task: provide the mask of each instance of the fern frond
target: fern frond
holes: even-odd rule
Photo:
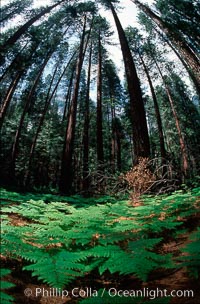
[[[2,291],[0,291],[0,303],[7,304],[9,304],[13,303],[14,299],[13,297]]]
[[[74,280],[77,277],[84,275],[84,270],[85,268],[83,264],[79,263],[80,257],[78,253],[70,252],[63,249],[58,250],[51,250],[48,252],[44,252],[41,258],[36,261],[36,263],[26,266],[22,269],[32,271],[32,275],[37,277],[50,285],[50,286],[60,288]]]
[[[200,228],[198,228],[198,230],[192,233],[190,237],[190,243],[188,244],[183,248],[181,250],[183,253],[188,254],[179,258],[178,260],[182,262],[182,266],[184,267],[185,265],[189,270],[191,275],[196,278],[198,279],[199,278],[200,270]]]
[[[5,304],[11,304],[13,302],[14,298],[3,291],[6,289],[7,289],[11,288],[15,286],[16,285],[10,282],[6,281],[5,281],[4,277],[12,272],[10,271],[12,270],[3,268],[0,271],[1,282],[0,299],[0,303]]]
[[[148,251],[161,241],[161,239],[149,239],[145,240],[140,240],[130,243],[128,247],[129,251],[127,252],[119,249],[114,252],[113,253],[108,260],[99,267],[100,274],[108,270],[112,273],[118,272],[122,275],[133,274],[144,281],[146,281],[150,272],[156,269],[161,268],[173,268],[174,266],[171,259],[173,257],[169,254],[163,256],[150,251]]]

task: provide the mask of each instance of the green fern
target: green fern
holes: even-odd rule
[[[162,268],[173,268],[174,266],[171,260],[171,255],[166,255],[162,256],[150,251],[156,245],[162,240],[160,239],[143,239],[129,243],[127,253],[123,250],[117,249],[113,252],[109,259],[99,267],[100,274],[104,273],[104,271],[108,270],[112,273],[119,272],[121,275],[134,274],[141,280],[146,281],[149,273],[155,269]]]
[[[12,272],[8,269],[3,268],[0,270],[1,276],[0,274],[1,279],[1,283],[0,298],[0,303],[5,304],[11,304],[14,300],[14,298],[6,293],[5,294],[4,290],[7,289],[11,288],[15,286],[14,284],[5,280],[4,277],[11,273]]]
[[[72,281],[77,277],[83,276],[85,274],[84,270],[85,270],[84,264],[79,263],[80,258],[78,253],[70,252],[63,249],[55,252],[55,250],[51,250],[47,253],[48,252],[44,252],[41,258],[37,260],[35,264],[30,265],[23,268],[25,270],[31,270],[33,276],[37,276],[40,279],[52,286],[57,287],[62,287]]]
[[[185,246],[185,247],[180,250],[185,254],[187,254],[178,259],[178,260],[182,262],[182,266],[184,267],[185,265],[189,270],[191,275],[196,278],[198,279],[200,274],[200,228],[198,228],[198,230],[192,233],[189,240],[190,240],[190,243]]]
[[[46,195],[42,198],[48,199],[53,198],[52,202],[46,203],[41,199],[42,195],[35,196],[41,200],[30,200],[31,194],[25,195],[21,204],[2,207],[3,214],[2,233],[2,254],[15,259],[22,258],[29,263],[23,269],[31,271],[33,276],[36,276],[43,281],[54,287],[63,287],[79,277],[98,269],[101,275],[106,271],[122,275],[133,274],[143,281],[147,280],[150,273],[157,269],[176,267],[170,254],[160,255],[157,250],[167,232],[171,235],[179,229],[183,231],[184,223],[177,219],[180,214],[185,218],[197,212],[196,200],[199,190],[187,194],[175,193],[169,196],[144,198],[144,206],[134,207],[130,206],[127,201],[114,202],[112,199],[106,198],[107,203],[103,205],[101,199],[83,199],[79,197],[62,198],[62,201],[72,201],[74,205],[56,201],[59,197]],[[185,263],[192,269],[194,263],[199,262],[193,252],[192,245],[196,248],[197,244],[195,238],[188,251],[191,255]],[[23,220],[23,226],[14,226],[10,221],[10,217],[13,213]],[[77,208],[75,205],[79,199],[84,207]],[[18,201],[20,196],[15,195]],[[89,202],[95,204],[88,206]]]

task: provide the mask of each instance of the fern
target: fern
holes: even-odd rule
[[[15,286],[13,283],[6,281],[5,281],[4,277],[11,273],[12,272],[8,269],[2,268],[1,271],[1,276],[0,274],[1,279],[1,283],[0,298],[0,303],[5,304],[11,304],[14,300],[14,298],[3,291],[6,289],[8,289]]]
[[[189,270],[191,275],[198,279],[199,278],[200,270],[200,228],[198,228],[198,230],[192,233],[189,240],[190,240],[190,243],[188,244],[183,248],[181,250],[185,255],[178,259],[178,261],[181,261],[183,267],[186,266]]]
[[[140,240],[132,242],[129,244],[127,252],[118,249],[114,251],[108,260],[98,268],[101,274],[108,269],[112,273],[119,272],[121,275],[134,274],[141,280],[146,281],[149,273],[155,269],[162,267],[163,268],[173,268],[174,266],[171,260],[171,255],[162,256],[150,251],[153,247],[161,241],[161,239],[149,239],[145,240]]]
[[[85,275],[84,269],[85,270],[84,264],[79,263],[80,257],[78,253],[71,252],[61,249],[56,252],[53,250],[49,250],[49,252],[43,252],[42,256],[38,259],[36,263],[25,267],[22,269],[32,271],[32,275],[37,277],[52,286],[57,287],[62,287],[72,281],[77,277]]]
[[[170,236],[179,229],[183,230],[184,222],[177,219],[180,214],[185,218],[197,213],[197,196],[200,191],[196,191],[184,194],[176,193],[168,196],[144,198],[144,206],[134,207],[130,206],[127,201],[114,202],[110,197],[104,198],[108,203],[102,204],[101,199],[83,199],[77,196],[70,198],[62,198],[62,202],[56,201],[57,197],[52,195],[36,196],[39,200],[30,200],[31,194],[24,195],[22,203],[2,208],[3,213],[2,234],[2,254],[15,259],[22,258],[29,263],[23,269],[29,271],[43,281],[54,287],[62,287],[70,283],[77,278],[98,269],[101,275],[106,271],[122,275],[131,274],[146,282],[150,273],[157,269],[176,267],[170,254],[160,255],[156,249],[160,246],[167,231]],[[197,247],[199,243],[194,238],[188,250],[190,256],[182,262],[191,269],[199,262],[192,246]],[[23,220],[23,225],[19,226],[14,225],[11,220],[14,213],[19,219]],[[84,207],[77,208],[75,205],[79,199]],[[42,198],[54,199],[48,205]],[[71,206],[65,202],[71,200],[75,204]],[[88,206],[89,202],[95,205]]]

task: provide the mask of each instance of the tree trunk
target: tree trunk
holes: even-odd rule
[[[35,149],[39,133],[40,133],[42,125],[44,121],[45,116],[49,105],[53,97],[56,90],[54,87],[54,89],[51,95],[52,96],[49,96],[56,74],[58,68],[58,64],[57,64],[52,77],[48,91],[46,98],[44,107],[41,118],[40,119],[38,125],[37,130],[32,142],[30,151],[29,155],[29,159],[27,168],[25,174],[24,181],[24,185],[27,186],[29,182],[30,172],[31,165],[33,156]]]
[[[115,110],[115,106],[112,101],[113,99],[111,91],[110,93],[111,111],[111,165],[112,173],[114,174],[116,170],[116,141],[117,137],[116,130],[116,121]]]
[[[54,79],[55,79],[56,73],[58,69],[59,64],[58,63],[55,69],[52,77],[50,85],[46,99],[42,115],[39,121],[37,130],[32,142],[31,148],[29,156],[29,160],[27,170],[25,176],[25,185],[26,183],[26,186],[29,181],[29,177],[31,165],[37,142],[38,137],[43,125],[48,108],[55,94],[59,84],[63,77],[69,65],[75,54],[75,52],[70,59],[67,65],[64,69],[57,82],[50,96],[50,93]]]
[[[99,168],[101,168],[104,162],[103,140],[103,133],[102,128],[103,130],[102,123],[102,64],[101,41],[100,32],[99,30],[98,45],[98,66],[97,85],[97,136],[96,134],[97,142],[97,160]]]
[[[112,130],[111,145],[111,168],[113,175],[115,172],[115,162],[116,152],[115,154],[116,150],[116,137],[115,139],[116,133],[114,128],[114,123],[112,120]]]
[[[110,6],[112,11],[112,12],[116,25],[118,32],[123,57],[124,61],[126,75],[127,79],[128,89],[130,100],[131,113],[133,130],[133,139],[134,147],[135,161],[136,163],[139,157],[150,157],[150,148],[148,132],[144,106],[142,96],[140,85],[135,66],[128,44],[125,34],[117,15],[111,2]]]
[[[35,45],[28,57],[24,65],[20,68],[10,86],[3,101],[3,103],[2,107],[0,111],[0,130],[1,130],[6,114],[8,108],[11,101],[12,97],[19,82],[24,72],[29,65],[29,64],[31,61],[33,55],[36,50],[38,45]]]
[[[195,75],[188,65],[188,64],[185,60],[179,53],[173,45],[167,40],[168,41],[166,41],[168,45],[169,45],[176,55],[181,62],[188,73],[190,77],[199,96],[200,96],[200,81],[199,83],[196,76],[195,78]]]
[[[193,72],[190,68],[188,64],[185,60],[179,53],[175,46],[171,43],[169,38],[167,36],[163,37],[163,36],[159,30],[158,30],[155,25],[154,29],[168,45],[173,51],[178,58],[181,62],[189,75],[191,79],[198,94],[199,96],[200,94],[200,86]]]
[[[21,132],[26,114],[30,105],[32,98],[33,95],[38,84],[40,78],[51,56],[51,52],[46,58],[39,71],[36,78],[35,79],[32,86],[27,98],[26,97],[26,102],[23,109],[23,112],[20,119],[17,131],[16,131],[13,145],[12,150],[11,165],[12,171],[12,173],[15,177],[15,165],[16,159],[18,152],[19,141],[21,134]]]
[[[156,118],[157,123],[158,131],[160,146],[160,152],[162,159],[162,164],[165,164],[166,157],[166,153],[164,139],[162,124],[159,107],[157,99],[153,85],[148,69],[145,64],[144,60],[143,59],[141,55],[140,57],[141,61],[148,80],[152,96],[154,105],[155,112]]]
[[[67,90],[67,94],[66,96],[64,108],[62,121],[64,122],[66,118],[67,110],[68,108],[69,110],[69,106],[71,97],[72,87],[74,75],[74,68],[73,71],[72,71],[69,83]]]
[[[18,84],[23,74],[24,70],[22,70],[18,72],[10,85],[10,86],[3,101],[3,103],[0,112],[0,130],[1,130],[5,117],[6,113],[8,108],[13,95]]]
[[[130,0],[134,3],[146,14],[155,22],[164,33],[168,36],[171,41],[179,51],[185,62],[187,62],[190,68],[193,73],[193,79],[195,79],[195,83],[197,86],[198,91],[199,91],[200,85],[200,65],[199,60],[195,53],[185,41],[183,37],[179,34],[171,29],[168,28],[167,24],[163,22],[161,18],[157,15],[148,7],[137,0]]]
[[[81,72],[84,58],[84,45],[86,26],[86,15],[84,18],[84,22],[82,35],[79,50],[79,54],[76,67],[75,80],[74,79],[73,93],[71,105],[69,115],[69,119],[66,131],[66,135],[65,140],[63,152],[61,170],[61,174],[59,186],[60,192],[66,194],[66,193],[70,193],[72,191],[71,186],[72,188],[73,177],[72,162],[73,150],[75,131],[76,122],[77,106],[79,89]]]
[[[116,146],[117,162],[117,168],[120,173],[122,169],[121,149],[121,130],[119,129],[119,125],[117,125],[116,130]]]
[[[92,55],[92,43],[91,43],[89,56],[88,67],[87,86],[86,92],[85,107],[84,130],[83,128],[83,190],[87,195],[88,191],[90,182],[89,175],[89,129],[90,125],[89,123],[90,109],[89,105],[90,97],[90,87],[91,75]]]
[[[184,177],[187,177],[189,168],[188,159],[187,150],[183,134],[181,128],[179,118],[177,114],[173,99],[171,94],[170,89],[166,82],[159,66],[156,60],[155,61],[156,65],[158,69],[160,75],[163,81],[165,88],[166,93],[168,97],[173,115],[174,117],[177,130],[179,138],[180,147],[182,156],[182,163],[183,173]]]
[[[121,134],[120,125],[118,120],[116,116],[115,110],[115,106],[114,105],[111,109],[112,115],[112,129],[111,150],[111,162],[112,172],[114,173],[116,172],[116,168],[120,173],[121,171],[121,164],[122,166],[121,157]]]

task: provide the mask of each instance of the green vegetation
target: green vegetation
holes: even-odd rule
[[[3,290],[8,289],[15,286],[14,284],[7,281],[6,281],[4,277],[12,272],[8,269],[3,269],[5,268],[1,269],[0,277],[1,279],[1,284],[0,299],[1,303],[8,304],[12,303],[14,299],[13,297],[2,291]]]
[[[183,261],[182,265],[185,266],[187,266],[191,273],[191,275],[196,276],[194,277],[199,278],[200,260],[200,231],[199,227],[198,230],[191,234],[190,239],[191,243],[190,243],[181,250],[189,255],[182,257],[181,261]]]
[[[133,276],[141,282],[148,282],[152,274],[162,270],[181,268],[186,266],[190,275],[194,275],[198,279],[200,267],[199,252],[200,230],[195,231],[196,227],[187,227],[191,218],[195,219],[198,214],[198,199],[200,192],[200,187],[187,192],[177,191],[170,195],[154,196],[144,196],[139,206],[135,207],[128,200],[117,200],[107,197],[104,204],[101,199],[87,199],[79,197],[70,198],[51,195],[35,196],[30,194],[22,195],[1,189],[3,198],[2,217],[2,238],[1,249],[3,257],[9,260],[23,261],[23,271],[30,271],[32,276],[36,276],[39,280],[55,288],[63,288],[91,274],[99,278],[106,273],[114,274],[121,278],[128,275]],[[164,244],[172,240],[175,242],[187,232],[189,243],[180,250],[188,255],[177,257],[171,253],[167,253],[162,250]],[[119,301],[115,298],[116,303],[131,303],[131,299],[120,299]],[[84,303],[93,303],[94,299],[82,301]],[[104,303],[108,303],[108,294],[105,298]],[[10,286],[5,285],[3,289]],[[133,303],[144,303],[139,301]],[[105,287],[102,280],[102,287]],[[103,299],[96,303],[101,303]],[[5,206],[5,197],[7,201]],[[6,271],[3,276],[7,275]]]

